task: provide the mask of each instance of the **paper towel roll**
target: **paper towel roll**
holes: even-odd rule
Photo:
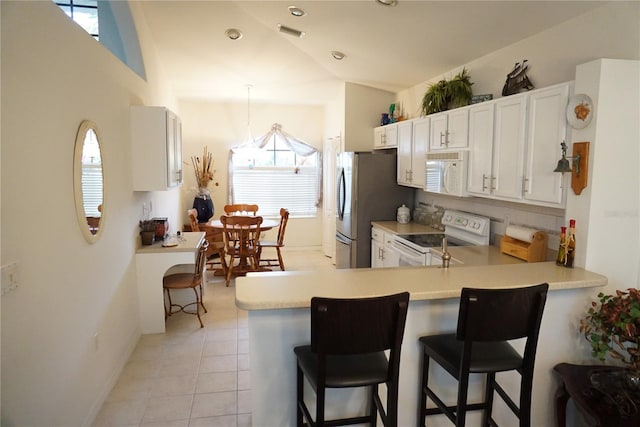
[[[506,229],[506,235],[515,239],[518,240],[531,243],[534,239],[537,230],[529,228],[518,226],[513,226],[509,225]]]

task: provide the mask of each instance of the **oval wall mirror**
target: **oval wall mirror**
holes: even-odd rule
[[[100,144],[101,140],[97,126],[91,120],[84,120],[80,125],[76,138],[74,156],[74,191],[77,217],[83,235],[90,244],[97,241],[103,231],[104,217],[104,185],[103,164]]]

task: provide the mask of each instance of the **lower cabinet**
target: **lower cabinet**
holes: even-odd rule
[[[374,268],[393,267],[397,267],[399,263],[399,257],[395,252],[389,249],[393,236],[394,235],[385,232],[376,227],[372,227],[371,250],[371,267]]]

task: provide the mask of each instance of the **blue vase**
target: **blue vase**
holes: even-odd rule
[[[390,123],[389,113],[382,113],[381,116],[381,125],[386,125]]]

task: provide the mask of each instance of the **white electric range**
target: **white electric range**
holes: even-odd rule
[[[488,245],[490,236],[490,218],[459,211],[445,210],[441,223],[445,226],[444,233],[437,232],[425,234],[409,235],[395,235],[390,249],[399,257],[398,266],[421,266],[434,265],[432,259],[431,248],[442,247],[443,238],[446,237],[448,246]]]

